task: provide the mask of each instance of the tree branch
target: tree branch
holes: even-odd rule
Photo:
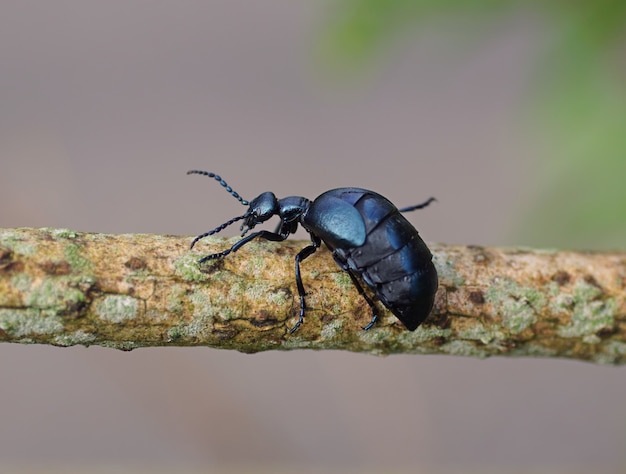
[[[59,345],[98,345],[126,350],[149,346],[205,346],[251,352],[275,349],[341,349],[381,355],[395,353],[447,354],[484,357],[495,355],[561,357],[611,364],[626,363],[626,254],[431,245],[440,281],[433,313],[416,332],[409,332],[379,303],[381,318],[369,332],[361,329],[371,317],[367,304],[355,291],[347,274],[340,271],[327,250],[321,250],[302,264],[308,307],[304,324],[293,335],[287,332],[296,322],[299,306],[294,274],[294,255],[306,244],[300,241],[253,242],[222,260],[197,265],[198,257],[227,248],[237,239],[205,239],[191,252],[189,248],[190,238],[158,235],[112,235],[83,233],[60,229],[0,229],[0,341]]]

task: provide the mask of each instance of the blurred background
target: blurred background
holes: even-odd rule
[[[218,172],[247,200],[269,189],[279,196],[300,195],[312,198],[333,187],[358,186],[376,190],[403,207],[436,195],[438,203],[409,217],[427,242],[623,250],[626,234],[626,2],[370,0],[158,1],[4,0],[0,17],[0,227],[63,227],[90,232],[197,235],[240,213],[240,206],[210,179],[184,175],[189,168]],[[99,348],[0,345],[0,472],[347,472],[622,472],[626,467],[626,380],[623,369],[563,360],[470,359],[436,356],[396,356],[382,358],[339,352],[293,352],[250,355],[200,348],[141,349],[128,353]]]

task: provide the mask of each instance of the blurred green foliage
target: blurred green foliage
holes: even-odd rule
[[[528,123],[541,139],[544,153],[537,162],[534,181],[527,183],[527,194],[535,199],[516,232],[516,241],[529,245],[598,248],[626,248],[626,0],[542,0],[340,0],[334,3],[321,48],[326,61],[348,72],[359,70],[389,48],[401,33],[422,28],[428,21],[462,20],[483,25],[487,22],[498,22],[517,12],[534,13],[548,29],[542,58],[538,60],[531,108],[524,110]]]

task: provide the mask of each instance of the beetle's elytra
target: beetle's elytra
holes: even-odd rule
[[[205,171],[191,170],[186,174],[201,174],[215,179],[232,195],[249,208],[244,214],[234,218],[212,230],[200,235],[193,240],[191,247],[202,238],[219,232],[233,223],[243,219],[241,240],[225,251],[205,256],[198,263],[224,257],[257,237],[277,242],[284,240],[301,225],[310,233],[311,244],[300,251],[295,258],[295,273],[300,302],[299,320],[289,332],[293,332],[302,324],[306,309],[305,294],[300,271],[300,263],[315,252],[323,241],[330,250],[335,260],[341,269],[347,272],[356,288],[365,299],[372,311],[371,321],[364,329],[370,329],[377,319],[376,306],[364,291],[358,277],[375,293],[377,298],[412,332],[426,319],[432,308],[438,284],[437,272],[432,262],[432,254],[415,229],[401,213],[423,208],[430,204],[434,198],[414,206],[398,209],[389,200],[375,192],[359,188],[339,188],[325,192],[312,201],[300,196],[294,196],[278,199],[272,192],[265,192],[249,202],[245,200],[237,193],[218,175]],[[275,232],[263,230],[246,235],[255,226],[268,220],[275,215],[281,219]]]

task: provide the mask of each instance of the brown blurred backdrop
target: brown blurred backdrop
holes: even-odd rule
[[[436,195],[438,203],[409,217],[427,241],[492,245],[528,244],[517,235],[519,220],[532,203],[539,145],[523,126],[522,112],[529,101],[532,70],[546,32],[531,14],[510,14],[473,45],[451,44],[449,31],[434,24],[404,38],[379,61],[345,78],[324,67],[315,50],[330,13],[327,2],[262,1],[23,1],[2,1],[0,17],[0,226],[64,227],[106,233],[146,232],[194,235],[213,228],[241,211],[239,205],[212,181],[184,175],[191,167],[219,173],[246,199],[270,189],[278,195],[315,196],[336,186],[373,188],[403,207]],[[559,360],[475,360],[450,357],[374,357],[336,352],[266,353],[252,356],[199,348],[142,349],[127,354],[108,349],[0,345],[0,468],[113,468],[167,470],[247,467],[256,471],[273,469],[422,472],[531,472],[589,472],[618,472],[625,466],[626,382],[623,369]],[[313,257],[304,268],[305,273],[316,264]]]

